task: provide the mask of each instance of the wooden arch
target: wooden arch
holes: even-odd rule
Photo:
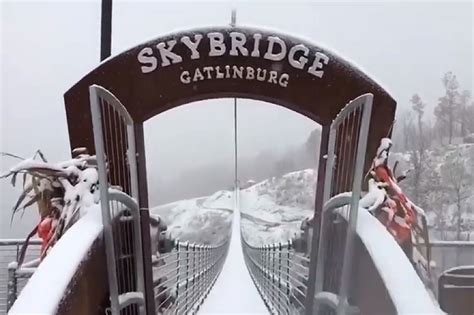
[[[69,89],[64,95],[71,148],[87,147],[91,153],[95,152],[89,97],[89,86],[97,84],[112,92],[123,104],[134,120],[140,197],[139,206],[147,209],[148,203],[143,123],[148,119],[169,109],[195,101],[214,98],[235,97],[261,100],[282,106],[306,116],[323,126],[320,157],[327,153],[327,141],[331,122],[346,104],[360,95],[368,93],[374,94],[368,142],[366,168],[376,152],[380,139],[388,135],[395,115],[396,102],[381,86],[349,63],[330,51],[294,37],[272,31],[242,27],[209,27],[175,33],[152,40],[106,60]],[[145,261],[145,279],[151,279],[151,255],[147,255],[150,245],[146,210],[142,219],[142,234],[144,254],[148,257]],[[315,214],[322,209],[322,195],[325,163],[319,164]],[[153,286],[146,281],[147,300],[153,301]]]
[[[94,145],[90,111],[88,87],[93,84],[101,85],[112,92],[126,107],[136,124],[136,131],[141,197],[141,205],[146,207],[146,170],[144,157],[143,122],[152,117],[169,109],[194,101],[213,98],[236,97],[260,100],[280,105],[304,115],[326,128],[342,108],[351,100],[364,93],[373,93],[374,101],[368,143],[368,157],[374,156],[380,138],[387,136],[395,113],[396,102],[381,86],[343,59],[327,50],[295,37],[264,30],[244,27],[213,27],[196,29],[175,33],[147,42],[106,60],[67,91],[64,95],[71,148],[84,146],[94,153]]]

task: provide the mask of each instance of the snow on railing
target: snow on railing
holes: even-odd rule
[[[291,240],[285,243],[278,243],[259,246],[252,246],[242,237],[242,243],[244,256],[246,264],[252,279],[269,311],[273,314],[292,314],[298,311],[304,310],[304,304],[307,288],[309,258],[296,252]]]
[[[71,280],[81,264],[88,255],[90,249],[95,240],[101,235],[102,229],[102,225],[100,215],[100,209],[96,204],[87,209],[87,213],[76,222],[59,240],[44,259],[33,274],[10,310],[9,315],[32,314],[56,314],[60,302],[64,298]]]
[[[212,245],[192,244],[175,240],[171,246],[171,250],[166,253],[161,253],[158,257],[154,255],[152,260],[154,277],[153,281],[154,285],[154,294],[156,310],[156,314],[185,314],[197,312],[214,284],[223,266],[228,250],[229,243],[225,242],[219,245]]]
[[[437,304],[433,300],[406,255],[393,237],[377,219],[365,209],[359,208],[358,219],[356,229],[356,234],[367,251],[386,288],[396,310],[400,314],[438,314],[442,313]],[[324,211],[334,215],[330,215],[326,216],[327,220],[322,223],[322,229],[326,229],[342,218],[347,221],[349,218],[349,212],[347,206],[351,201],[351,193],[346,192],[335,196],[328,200],[324,206]],[[332,244],[323,244],[324,248],[319,248],[319,255],[323,254],[324,256],[318,258],[322,261],[327,261],[326,257]],[[324,292],[330,292],[326,290]]]

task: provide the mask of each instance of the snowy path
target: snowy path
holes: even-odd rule
[[[199,314],[213,315],[224,314],[240,314],[244,315],[269,314],[249,274],[245,264],[240,241],[240,215],[238,211],[234,211],[232,238],[231,241],[228,255],[220,275],[201,308]]]

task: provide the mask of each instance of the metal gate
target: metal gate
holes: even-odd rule
[[[107,261],[110,296],[110,310],[113,315],[132,315],[145,313],[144,300],[144,273],[139,209],[138,204],[138,186],[134,128],[133,120],[123,105],[112,93],[100,86],[93,85],[89,88],[95,147],[98,166],[101,204]]]
[[[344,314],[348,313],[348,295],[357,217],[366,152],[373,97],[373,94],[364,94],[348,103],[331,124],[329,137],[323,202],[324,206],[321,215],[321,224],[316,268],[316,286],[315,290],[316,296],[327,296],[327,294],[337,297],[337,314]],[[345,192],[351,192],[351,204],[337,212],[327,211],[326,203],[332,197]]]

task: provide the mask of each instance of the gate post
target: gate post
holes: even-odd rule
[[[153,282],[152,261],[150,227],[150,222],[148,196],[148,191],[146,173],[146,162],[143,123],[134,123],[135,142],[138,185],[138,191],[139,191],[137,203],[139,204],[140,212],[141,235],[142,241],[143,265],[144,273],[145,301],[147,314],[154,314],[155,310],[155,304]]]
[[[319,240],[319,233],[316,232],[321,230],[322,223],[321,221],[323,206],[324,183],[327,159],[328,149],[330,125],[323,125],[322,129],[320,149],[318,171],[317,185],[315,197],[315,205],[314,216],[312,224],[313,233],[311,243],[310,262],[308,278],[308,283],[305,302],[306,315],[312,315],[313,313],[316,279],[316,268]]]
[[[17,263],[12,263],[8,265],[8,273],[7,294],[7,312],[13,305],[17,297],[17,279],[15,274],[17,269]]]

